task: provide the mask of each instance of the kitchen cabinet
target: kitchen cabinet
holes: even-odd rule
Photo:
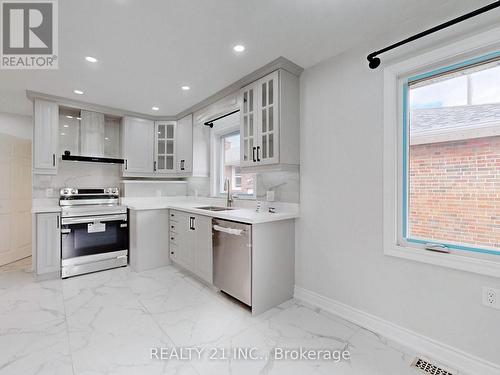
[[[122,150],[125,163],[123,167],[123,177],[164,177],[187,176],[192,175],[193,143],[192,115],[189,115],[178,121],[151,121],[137,118],[125,117],[122,122]]]
[[[122,169],[124,177],[141,177],[154,175],[154,154],[153,152],[155,135],[154,137],[155,126],[155,122],[143,119],[128,117],[124,117],[122,121],[122,151],[125,162]]]
[[[280,69],[264,77],[241,89],[240,94],[240,134],[241,150],[240,161],[242,167],[253,167],[277,164],[286,165],[299,165],[300,160],[299,147],[299,82],[298,77],[284,70]]]
[[[173,261],[189,271],[193,273],[211,285],[213,279],[212,264],[212,221],[210,217],[171,210],[169,228],[170,256]]]
[[[175,121],[159,121],[155,123],[154,141],[155,145],[154,150],[154,166],[153,170],[155,175],[161,175],[176,174],[176,125],[177,125]]]
[[[153,209],[151,210],[129,210],[129,232],[130,236],[129,257],[129,264],[134,271],[139,272],[168,265],[170,263],[169,252],[169,243],[168,232],[164,228],[168,226],[169,220],[168,209]]]
[[[176,146],[176,172],[180,175],[191,175],[193,171],[193,115],[189,114],[181,119],[177,122]]]
[[[34,99],[34,123],[33,146],[33,170],[35,174],[39,174],[56,175],[58,166],[58,157],[57,153],[58,149],[59,125],[59,107],[56,103],[39,99]]]
[[[50,275],[59,276],[61,265],[61,244],[60,221],[60,213],[41,213],[35,215],[34,224],[34,249],[33,253],[36,258],[34,262],[35,270],[36,275]]]

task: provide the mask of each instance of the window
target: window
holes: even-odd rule
[[[459,68],[444,72],[429,73],[422,77],[409,78],[405,86],[404,105],[407,112],[404,125],[404,141],[402,237],[404,241],[423,245],[436,244],[447,249],[487,254],[500,254],[500,62],[496,60],[471,65],[465,64]]]
[[[226,179],[229,179],[231,186],[231,192],[241,198],[255,198],[255,174],[247,173],[242,173],[240,166],[240,135],[239,131],[226,134],[220,136],[220,150],[219,185],[219,193],[224,195],[225,191],[224,188]]]
[[[479,34],[384,67],[384,225],[383,244],[384,254],[500,278],[500,51],[493,49],[500,37],[500,28],[492,33]]]

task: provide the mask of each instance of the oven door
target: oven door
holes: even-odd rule
[[[61,244],[62,258],[63,262],[68,259],[128,250],[129,240],[129,234],[126,214],[119,214],[115,215],[107,215],[87,217],[78,217],[62,218],[61,237]]]

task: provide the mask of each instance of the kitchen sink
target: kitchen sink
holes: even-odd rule
[[[232,210],[233,208],[224,207],[214,206],[205,206],[203,207],[195,207],[198,209],[212,211],[221,211]]]

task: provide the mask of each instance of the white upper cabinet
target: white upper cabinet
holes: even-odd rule
[[[179,176],[187,176],[192,174],[193,148],[193,139],[192,116],[191,114],[178,121],[151,121],[137,118],[125,117],[122,122],[122,147],[125,164],[123,168],[123,177],[156,177]]]
[[[154,140],[155,144],[154,151],[154,166],[153,170],[155,175],[159,175],[176,174],[176,148],[177,150],[176,141],[177,125],[175,121],[157,121],[155,124],[155,131]]]
[[[277,71],[269,75],[258,81],[259,105],[260,111],[257,148],[257,161],[261,164],[274,164],[279,162],[279,130],[277,124],[277,119],[279,119],[278,91],[279,79],[279,73]]]
[[[177,125],[176,144],[177,148],[176,159],[176,173],[183,175],[191,175],[193,171],[193,115],[189,114],[178,121]]]
[[[151,121],[143,119],[128,117],[124,117],[122,121],[122,151],[125,162],[123,169],[123,175],[132,177],[151,176],[154,172],[154,138],[155,124]]]
[[[59,109],[57,103],[47,101],[38,99],[34,99],[34,120],[33,169],[35,174],[46,174],[57,175],[58,158],[57,151],[58,151]]]
[[[255,167],[263,165],[279,164],[284,165],[300,165],[299,142],[299,81],[298,77],[284,70],[278,70],[245,87],[240,92],[240,101],[241,105],[240,112],[241,166],[246,167]]]

